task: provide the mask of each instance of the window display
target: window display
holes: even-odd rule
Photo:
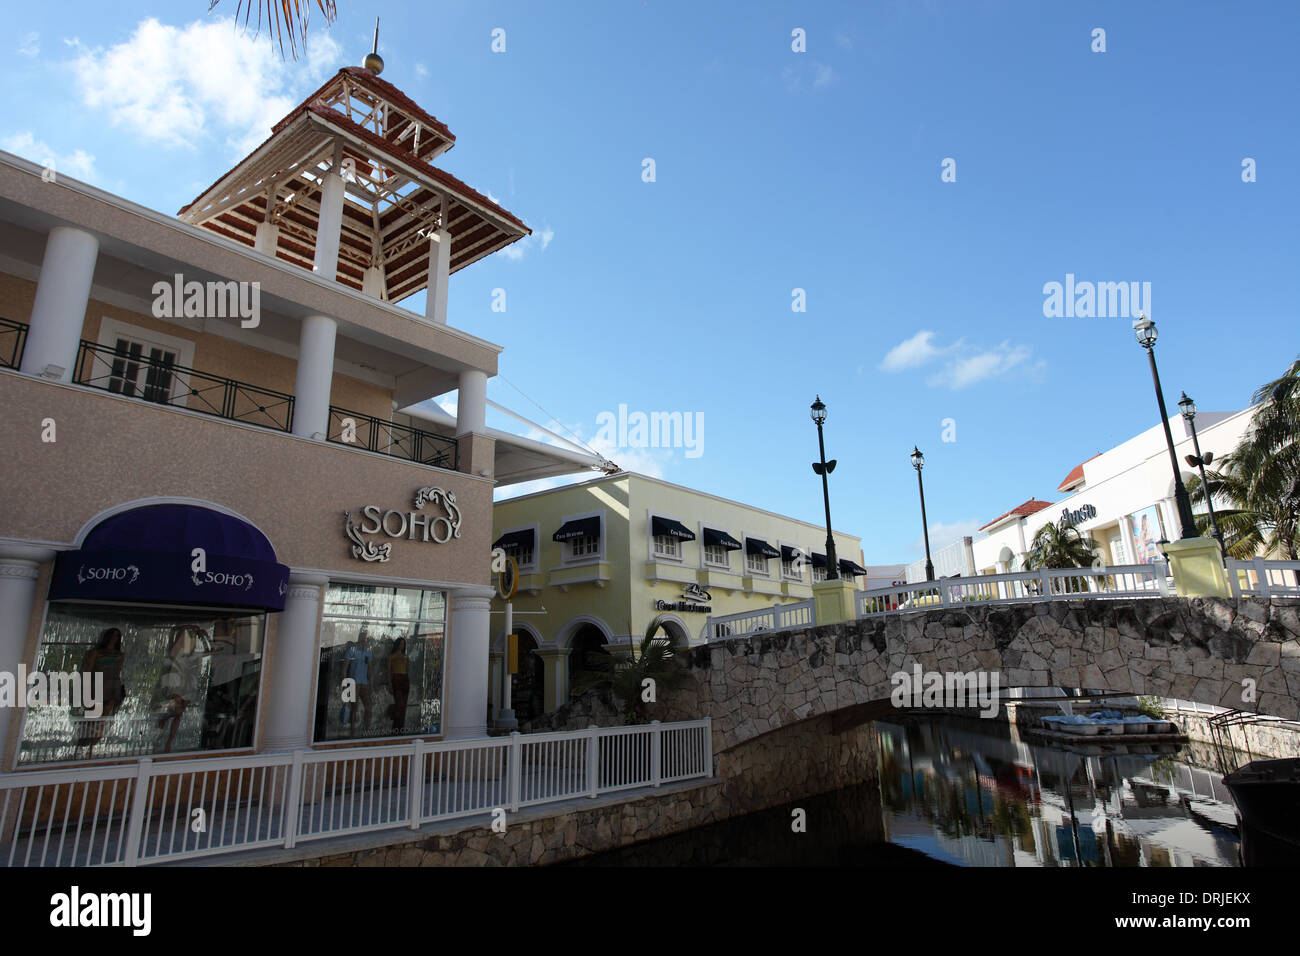
[[[27,709],[18,763],[22,764],[244,748],[253,745],[260,683],[265,614],[238,610],[124,605],[50,604],[36,666],[48,676],[80,674],[83,682],[95,681],[101,687],[99,707],[54,701]]]
[[[328,587],[323,610],[314,738],[318,742],[441,733],[446,600],[444,592],[353,584],[333,584]]]

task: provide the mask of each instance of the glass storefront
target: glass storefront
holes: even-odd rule
[[[50,690],[49,699],[26,710],[18,762],[22,764],[245,748],[253,746],[259,694],[266,615],[259,611],[181,607],[50,603],[36,665]],[[98,692],[68,693],[74,676],[78,686],[99,688]],[[65,693],[52,691],[61,681]]]
[[[314,735],[315,743],[441,733],[445,642],[446,596],[442,591],[337,583],[327,587],[322,618]]]

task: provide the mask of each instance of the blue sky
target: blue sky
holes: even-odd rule
[[[836,527],[862,536],[868,563],[907,562],[922,555],[911,446],[925,450],[927,502],[936,548],[1033,496],[1048,498],[1073,465],[1157,423],[1151,383],[1128,318],[1045,318],[1043,284],[1054,281],[1150,282],[1162,378],[1171,404],[1185,388],[1203,410],[1235,410],[1300,352],[1296,289],[1300,246],[1298,4],[985,2],[774,3],[762,2],[340,2],[336,24],[312,23],[308,56],[286,61],[230,26],[234,0],[208,14],[206,1],[31,4],[8,13],[11,53],[0,62],[10,105],[0,125],[0,146],[172,214],[267,134],[269,126],[338,67],[361,62],[378,14],[387,78],[452,128],[458,143],[440,164],[520,216],[536,234],[512,256],[494,255],[453,277],[449,322],[502,345],[501,374],[579,435],[594,440],[601,411],[680,411],[704,416],[703,451],[600,448],[623,466],[815,522],[822,518],[809,404],[818,392],[831,409],[826,431]],[[543,414],[498,379],[488,396],[536,419]],[[956,182],[941,182],[943,159],[956,160]],[[491,310],[494,288],[506,289],[506,312]],[[806,312],[791,311],[793,289],[805,289]],[[493,29],[505,29],[505,53],[491,51]],[[1242,182],[1244,158],[1255,160],[1257,182]],[[1092,52],[1094,28],[1105,29],[1106,52]],[[794,29],[806,31],[806,52],[792,51]],[[655,160],[655,182],[642,181],[643,159]],[[945,418],[954,421],[956,441],[941,441]]]

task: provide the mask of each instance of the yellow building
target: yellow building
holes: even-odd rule
[[[518,719],[527,719],[567,701],[581,671],[589,669],[594,656],[627,648],[658,615],[677,646],[702,644],[707,617],[813,599],[813,583],[826,578],[825,528],[642,475],[621,473],[494,503],[494,547],[501,547],[519,563],[519,581],[512,607],[514,632],[520,635],[518,672],[512,680],[511,703]],[[492,703],[494,715],[501,704],[504,637],[504,603],[493,599]],[[865,575],[859,537],[836,533],[835,542],[841,578]]]

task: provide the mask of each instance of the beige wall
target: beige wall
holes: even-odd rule
[[[80,338],[97,343],[102,317],[195,343],[192,367],[199,371],[291,395],[295,392],[296,364],[294,359],[245,345],[217,335],[203,333],[138,312],[114,306],[91,298]],[[392,415],[393,390],[336,373],[331,387],[331,404],[386,420]],[[24,323],[29,321],[36,288],[35,282],[0,273],[0,316]]]
[[[0,446],[6,450],[0,469],[4,494],[0,501],[0,532],[12,537],[70,544],[83,524],[104,509],[149,496],[180,496],[208,500],[241,513],[268,535],[282,563],[305,568],[338,569],[423,580],[487,584],[492,519],[490,482],[335,445],[313,441],[95,391],[32,379],[13,372],[0,370]],[[366,563],[352,559],[343,528],[343,512],[350,509],[357,521],[362,505],[411,511],[415,490],[425,485],[438,485],[453,493],[462,514],[462,536],[445,544],[395,540],[390,563]],[[55,419],[57,442],[41,442],[41,421]]]

